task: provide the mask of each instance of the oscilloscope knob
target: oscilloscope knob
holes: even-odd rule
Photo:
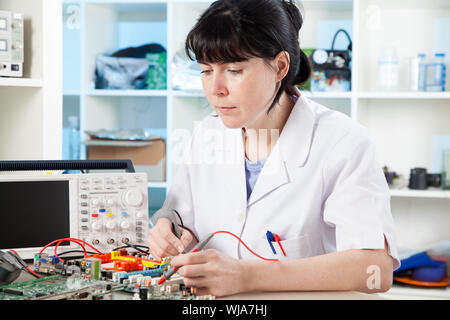
[[[122,201],[125,206],[139,207],[143,204],[144,196],[141,191],[140,191],[136,189],[132,189],[125,191],[122,195]]]
[[[94,206],[103,206],[103,200],[99,198],[95,198],[91,200],[91,204]]]
[[[115,223],[114,221],[110,221],[106,223],[106,228],[110,230],[114,229],[115,227]]]
[[[102,226],[101,222],[97,221],[93,223],[92,224],[92,229],[98,231],[100,230]]]
[[[130,228],[130,223],[127,221],[122,221],[120,225],[120,226],[122,230],[126,230]]]

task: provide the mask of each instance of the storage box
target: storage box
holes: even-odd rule
[[[135,168],[136,172],[147,172],[148,180],[162,182],[166,180],[166,142],[160,138],[149,141],[134,141],[112,140],[96,140],[94,139],[85,141],[84,143],[87,147],[87,159],[92,160],[109,160],[122,159],[131,160]]]

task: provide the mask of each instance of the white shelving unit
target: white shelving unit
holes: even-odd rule
[[[171,62],[176,52],[184,48],[185,37],[201,13],[212,1],[156,0],[64,0],[64,104],[65,116],[76,113],[81,117],[81,131],[137,125],[162,129],[166,132],[167,153],[167,182],[149,182],[150,196],[156,192],[161,196],[160,205],[176,172],[176,156],[173,152],[179,142],[177,132],[184,130],[191,132],[195,123],[211,111],[204,94],[172,90],[171,83],[172,69]],[[377,147],[380,164],[408,178],[410,168],[423,167],[430,169],[432,162],[432,140],[434,135],[450,135],[450,84],[445,92],[407,92],[407,59],[421,52],[431,54],[436,51],[444,51],[450,57],[450,41],[448,37],[450,14],[450,1],[443,0],[302,0],[304,22],[300,35],[301,48],[329,48],[334,34],[340,27],[346,29],[352,37],[352,90],[348,92],[302,92],[309,98],[344,113],[367,128]],[[167,50],[168,83],[167,90],[95,90],[92,85],[95,55],[150,42],[162,43]],[[396,224],[399,248],[409,248],[450,239],[450,191],[436,190],[392,190],[391,206]],[[393,92],[381,92],[377,90],[377,62],[380,49],[386,46],[394,46],[400,59],[400,90]],[[336,49],[347,48],[347,38],[337,38]]]
[[[34,79],[18,78],[14,78],[2,77],[4,78],[0,78],[0,86],[5,87],[33,87],[37,88],[42,87],[42,80],[40,79]]]
[[[62,55],[62,36],[61,1],[30,0],[0,0],[0,10],[22,13],[24,20],[24,56],[23,77],[19,78],[5,77],[0,77],[0,160],[60,159],[62,147]]]
[[[431,188],[427,190],[421,190],[399,189],[391,189],[391,197],[417,198],[441,199],[449,199],[450,201],[450,190],[444,190],[437,188]]]

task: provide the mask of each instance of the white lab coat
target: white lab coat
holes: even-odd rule
[[[265,258],[295,259],[351,249],[384,249],[384,236],[388,241],[390,255],[395,259],[394,268],[398,268],[400,264],[395,242],[394,225],[390,208],[390,193],[381,167],[377,160],[375,146],[369,138],[365,128],[341,113],[329,109],[300,95],[276,144],[272,150],[247,201],[243,134],[241,129],[227,129],[215,113],[206,117],[195,129],[184,161],[179,167],[174,181],[171,186],[162,210],[176,209],[182,217],[184,223],[200,239],[217,230],[229,231],[240,237],[254,251]],[[208,245],[235,258],[256,258],[234,237],[224,234],[216,234]],[[267,229],[279,235],[287,257],[283,256],[278,244],[273,243],[277,254],[273,254],[266,237]]]

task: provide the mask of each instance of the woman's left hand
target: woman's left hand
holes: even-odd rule
[[[197,295],[202,295],[225,296],[245,291],[244,284],[245,284],[244,267],[242,261],[233,258],[221,253],[214,249],[209,249],[202,251],[178,255],[172,258],[171,264],[178,268],[178,274],[184,277],[184,284],[188,287],[197,287]]]

